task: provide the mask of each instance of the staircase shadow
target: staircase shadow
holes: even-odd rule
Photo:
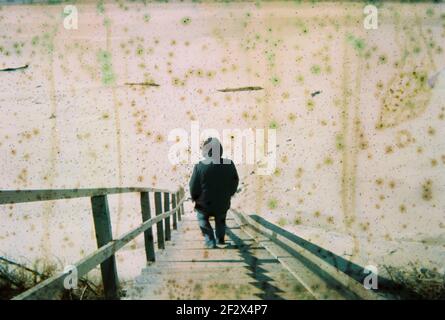
[[[259,216],[254,214],[249,215],[253,220],[274,233],[287,239],[313,254],[350,277],[361,284],[363,284],[365,277],[370,273],[365,268],[330,251],[319,246],[300,237],[295,234],[283,229]],[[394,298],[396,297],[404,299],[408,299],[416,297],[414,293],[401,286],[390,279],[378,275],[378,293]],[[300,256],[295,250],[277,239],[272,241],[279,242],[290,254]],[[265,232],[253,226],[252,227],[261,233]]]
[[[254,294],[258,297],[263,300],[285,300],[280,295],[283,291],[270,283],[275,280],[266,275],[267,270],[266,270],[260,265],[266,261],[275,262],[275,259],[271,260],[259,259],[250,252],[252,246],[247,244],[228,228],[227,227],[226,232],[228,236],[234,243],[237,247],[244,262],[249,266],[245,267],[250,271],[247,275],[251,277],[255,281],[250,283],[255,287],[262,291],[260,293]]]

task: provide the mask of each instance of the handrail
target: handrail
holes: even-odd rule
[[[30,189],[24,190],[0,190],[0,204],[6,204],[21,203],[39,201],[57,200],[75,198],[91,197],[101,195],[141,192],[156,192],[167,193],[171,192],[168,190],[152,188],[145,188],[135,187],[121,188],[115,187],[117,188],[98,188],[90,189],[86,188],[72,189],[40,189],[34,190]]]
[[[255,214],[248,215],[235,210],[231,210],[241,227],[247,226],[256,233],[285,250],[292,256],[297,257],[301,262],[313,265],[309,268],[315,273],[325,273],[324,280],[327,281],[326,276],[335,282],[337,287],[345,286],[354,295],[362,299],[384,299],[386,293],[384,287],[391,285],[388,279],[378,275],[379,290],[377,292],[365,289],[363,285],[364,279],[367,275],[366,269],[358,264],[332,252],[320,246],[282,228]],[[298,278],[300,281],[312,295],[318,299],[318,295],[312,286],[306,286],[302,278]]]
[[[114,254],[132,240],[142,233],[144,234],[147,261],[155,261],[154,245],[152,227],[156,223],[158,238],[158,248],[163,249],[165,240],[170,240],[170,217],[173,216],[173,229],[177,229],[177,222],[184,213],[183,205],[186,200],[183,187],[176,192],[171,192],[166,190],[150,188],[104,188],[100,189],[25,190],[21,191],[0,191],[0,204],[11,203],[19,203],[33,201],[54,200],[72,198],[91,197],[96,236],[99,249],[72,265],[77,270],[77,277],[81,277],[100,264],[105,294],[106,298],[113,299],[119,299],[118,290],[119,285]],[[116,239],[112,239],[111,226],[107,197],[108,194],[125,193],[129,192],[140,192],[141,200],[142,224]],[[52,299],[64,289],[64,281],[71,274],[72,269],[53,276],[41,282],[35,286],[13,298],[14,300],[31,299]],[[154,192],[156,216],[151,219],[149,192]],[[162,213],[161,193],[164,193],[164,209],[169,208],[170,198],[171,194],[172,209]],[[11,195],[20,193],[24,191],[27,198],[13,199]],[[78,190],[75,194],[72,190]]]

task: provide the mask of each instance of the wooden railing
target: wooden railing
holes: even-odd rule
[[[119,299],[119,284],[116,266],[115,253],[140,234],[144,233],[145,250],[147,261],[156,261],[152,226],[156,223],[157,233],[157,247],[164,250],[165,242],[171,239],[171,223],[174,230],[177,228],[177,222],[185,212],[183,204],[185,197],[183,187],[175,192],[151,188],[102,188],[100,189],[26,190],[0,191],[0,205],[5,204],[55,200],[74,198],[91,197],[91,202],[95,231],[98,249],[73,265],[77,270],[78,278],[86,274],[100,264],[102,279],[106,299]],[[142,224],[116,239],[112,239],[112,230],[107,195],[123,193],[140,193]],[[15,299],[53,299],[64,290],[64,280],[70,273],[66,271],[49,278],[30,289],[13,298]],[[154,192],[155,217],[151,218],[151,208],[149,198],[149,192]],[[164,204],[162,209],[162,194]],[[170,210],[170,202],[172,209]]]

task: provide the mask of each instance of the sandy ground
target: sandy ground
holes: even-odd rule
[[[253,129],[276,130],[276,167],[271,175],[259,175],[257,165],[238,163],[243,190],[233,199],[233,207],[247,213],[254,213],[364,264],[383,263],[405,265],[411,261],[430,267],[443,268],[445,199],[444,90],[443,76],[433,90],[425,84],[425,79],[444,67],[445,8],[443,4],[385,4],[379,8],[379,29],[374,31],[363,28],[363,4],[322,3],[308,4],[284,3],[171,4],[109,3],[102,5],[78,2],[79,26],[77,30],[65,30],[63,5],[6,5],[0,9],[0,69],[28,65],[27,69],[0,73],[0,175],[2,189],[84,188],[124,186],[152,186],[173,189],[188,182],[193,163],[170,164],[167,153],[174,142],[167,139],[176,127],[190,132],[192,121],[199,121],[200,129]],[[89,199],[0,206],[0,253],[29,264],[38,259],[60,261],[60,265],[71,264],[96,248]],[[114,233],[118,235],[141,223],[137,194],[109,197]],[[129,245],[117,262],[123,277],[132,277],[142,262],[140,239]],[[222,93],[218,89],[258,86],[263,90]],[[143,83],[157,83],[160,87],[148,86]]]

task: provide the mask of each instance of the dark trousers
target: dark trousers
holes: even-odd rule
[[[206,245],[211,245],[216,243],[215,236],[216,234],[216,239],[220,242],[224,242],[226,223],[226,213],[217,215],[215,217],[215,233],[209,221],[210,215],[200,211],[196,210],[197,217],[200,229],[205,238]]]

